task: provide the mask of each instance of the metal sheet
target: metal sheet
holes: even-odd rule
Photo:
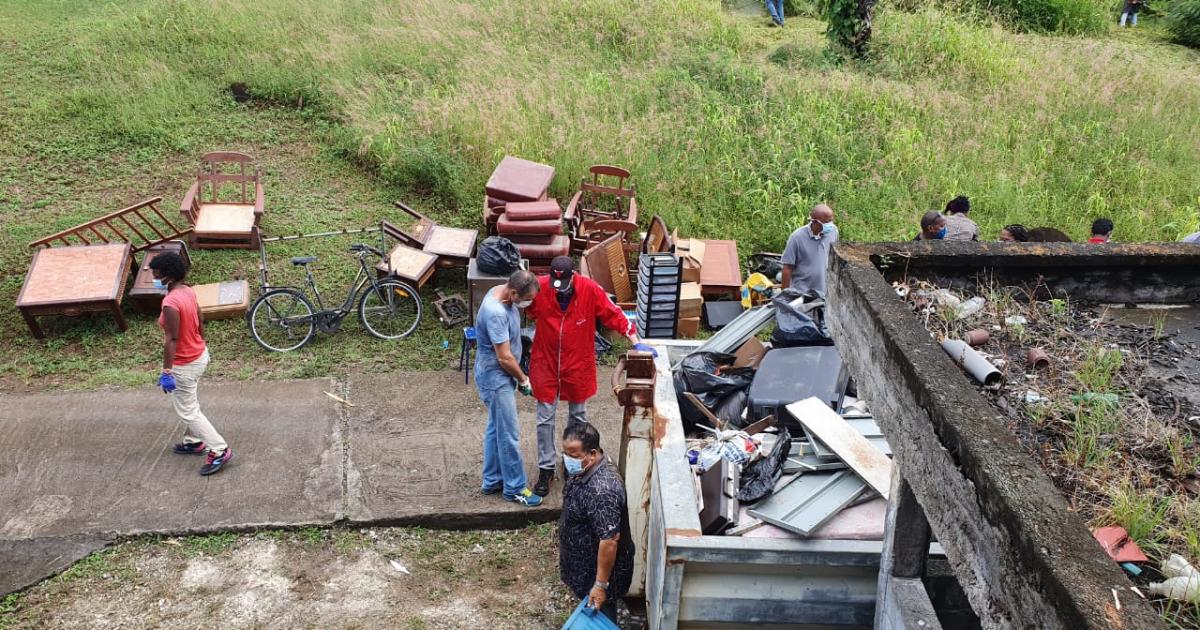
[[[870,443],[881,451],[884,455],[891,456],[892,451],[885,437],[872,416],[843,416],[844,420],[867,439]],[[808,428],[801,423],[803,430],[811,445],[811,451],[817,457],[823,459],[837,459],[837,455],[827,446],[814,436]]]
[[[846,471],[806,473],[778,491],[749,511],[751,516],[802,535],[807,535],[851,503],[866,490],[867,486],[853,471]]]
[[[783,469],[784,473],[803,472],[832,471],[846,469],[847,465],[839,459],[833,458],[824,458],[817,455],[807,441],[793,441],[788,460],[785,460]]]
[[[717,332],[689,354],[707,351],[730,353],[734,351],[774,320],[775,314],[774,304],[769,303],[751,309],[744,312]],[[678,362],[671,368],[678,369]]]

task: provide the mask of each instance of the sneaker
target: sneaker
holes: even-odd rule
[[[488,487],[484,487],[480,489],[481,494],[486,495],[493,495],[499,493],[503,487],[499,486]]]
[[[233,457],[232,449],[227,447],[223,452],[219,454],[209,451],[207,458],[207,462],[200,470],[200,475],[206,476],[214,474],[220,471]]]
[[[206,453],[205,443],[201,441],[202,442],[184,442],[178,443],[173,446],[173,452],[177,454],[183,454],[198,455]]]
[[[535,507],[540,505],[543,501],[541,497],[533,493],[529,488],[526,488],[514,495],[504,494],[504,498],[509,501],[521,504],[527,507]]]
[[[533,493],[541,497],[547,496],[549,492],[550,486],[555,476],[555,469],[539,469],[538,479],[533,488]]]

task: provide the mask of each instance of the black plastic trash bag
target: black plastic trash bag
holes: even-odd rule
[[[748,405],[749,396],[748,389],[742,389],[733,392],[727,396],[711,411],[725,423],[725,428],[742,429],[747,423],[742,416]]]
[[[681,417],[686,432],[694,431],[696,423],[710,424],[703,414],[684,396],[684,392],[693,393],[708,410],[715,410],[733,393],[748,389],[754,377],[755,370],[749,367],[729,368],[736,359],[735,355],[713,352],[702,352],[693,354],[685,358],[673,375]],[[718,368],[726,368],[723,373],[717,374]]]
[[[834,345],[825,320],[824,299],[815,292],[804,294],[794,289],[785,289],[772,298],[776,315],[776,325],[771,337],[772,347],[823,346]]]
[[[772,451],[764,457],[751,463],[742,470],[737,498],[740,503],[744,504],[756,502],[772,494],[777,483],[783,474],[784,464],[790,452],[791,446],[791,435],[787,429],[781,427]]]
[[[485,239],[479,246],[477,256],[477,266],[480,272],[492,275],[508,276],[520,268],[520,254],[515,244],[503,237],[493,236]]]

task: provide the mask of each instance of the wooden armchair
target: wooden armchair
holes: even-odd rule
[[[258,248],[259,227],[264,210],[264,196],[260,171],[254,170],[252,157],[234,152],[212,152],[202,156],[196,180],[188,190],[181,205],[181,211],[193,227],[190,244],[197,248]],[[241,194],[228,195],[222,194],[232,190]]]
[[[623,168],[605,165],[593,165],[589,170],[592,176],[591,181],[583,180],[577,193],[572,198],[563,217],[571,227],[572,237],[572,253],[579,253],[615,235],[621,235],[623,244],[629,248],[632,235],[637,232],[637,211],[636,192],[632,183],[627,183],[631,174]]]

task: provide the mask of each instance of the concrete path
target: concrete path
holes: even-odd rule
[[[213,477],[198,476],[202,457],[174,455],[169,448],[183,431],[164,394],[153,388],[0,397],[0,525],[0,594],[20,589],[62,569],[118,537],[149,533],[173,534],[341,523],[409,524],[430,527],[511,527],[556,518],[560,501],[557,482],[544,506],[533,510],[478,494],[485,412],[472,385],[464,385],[460,372],[365,375],[336,380],[205,383],[200,390],[203,409],[235,450],[232,466]],[[589,417],[600,429],[606,451],[616,456],[622,411],[603,387],[589,406]],[[521,397],[522,442],[528,471],[536,476],[533,399]],[[352,408],[325,395],[327,391],[353,403]]]

